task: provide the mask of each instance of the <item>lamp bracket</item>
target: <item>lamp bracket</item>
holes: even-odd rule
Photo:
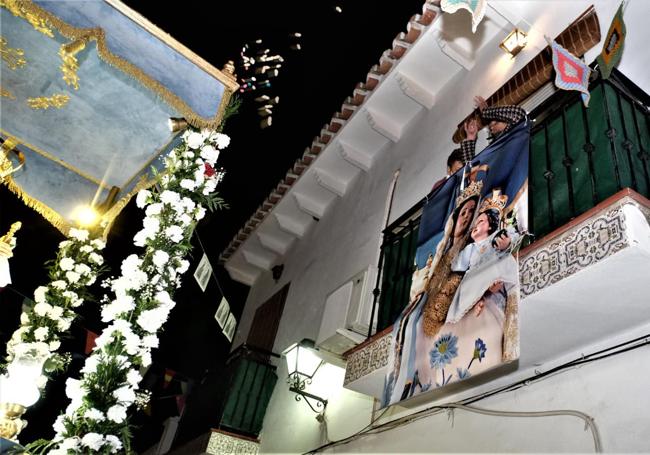
[[[292,386],[288,389],[292,392],[296,393],[295,400],[300,402],[304,396],[306,402],[313,412],[318,413],[318,414],[324,411],[326,407],[328,402],[327,400],[310,393],[303,391],[305,390],[295,388]],[[316,401],[315,408],[310,401],[310,400]]]

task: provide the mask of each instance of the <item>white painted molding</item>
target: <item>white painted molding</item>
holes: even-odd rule
[[[436,99],[436,93],[431,91],[430,89],[416,81],[415,79],[401,72],[396,75],[396,80],[405,95],[406,95],[427,109],[431,109],[435,103]]]

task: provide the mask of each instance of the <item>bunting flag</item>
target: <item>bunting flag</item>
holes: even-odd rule
[[[442,0],[440,6],[443,11],[452,14],[461,9],[464,9],[470,12],[472,16],[472,32],[475,33],[478,25],[484,17],[487,5],[487,0]]]
[[[603,79],[608,79],[613,68],[617,65],[621,59],[626,31],[625,24],[623,18],[623,3],[621,3],[614,17],[607,33],[601,53],[597,58],[598,67]]]
[[[551,43],[553,64],[556,74],[554,83],[559,88],[563,90],[573,90],[580,91],[584,105],[588,107],[590,97],[589,88],[589,79],[591,70],[584,62],[573,55],[566,49],[553,40]]]
[[[98,334],[87,329],[86,330],[87,334],[86,338],[85,349],[84,351],[87,355],[91,353],[95,345],[95,341],[98,336]]]

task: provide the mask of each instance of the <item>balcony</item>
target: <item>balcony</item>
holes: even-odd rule
[[[534,124],[531,134],[529,181],[529,228],[537,239],[519,254],[521,292],[522,300],[520,304],[521,356],[516,368],[521,370],[547,364],[567,351],[594,344],[605,338],[650,321],[650,307],[646,303],[648,272],[650,265],[650,185],[648,155],[650,141],[648,97],[618,72],[608,81],[599,80],[592,84],[590,107],[585,110],[577,94],[570,92],[558,92],[531,113]],[[408,300],[422,200],[384,231],[377,305],[377,333],[347,353],[346,387],[370,395],[379,396],[382,389],[391,341],[391,325]]]
[[[227,362],[226,376],[226,392],[220,415],[219,429],[223,430],[231,435],[242,435],[247,441],[258,436],[262,428],[263,419],[274,388],[277,381],[276,366],[269,364],[269,357],[278,355],[243,344],[233,352]]]

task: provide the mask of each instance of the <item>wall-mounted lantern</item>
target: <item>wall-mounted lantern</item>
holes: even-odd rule
[[[301,401],[302,397],[312,410],[317,413],[323,412],[327,404],[327,400],[318,396],[305,391],[306,386],[311,384],[313,378],[324,362],[315,352],[315,344],[313,340],[303,339],[301,342],[293,344],[281,354],[286,358],[288,370],[288,376],[287,381],[290,387],[290,391],[296,393],[295,401]],[[311,403],[315,401],[315,406]]]

